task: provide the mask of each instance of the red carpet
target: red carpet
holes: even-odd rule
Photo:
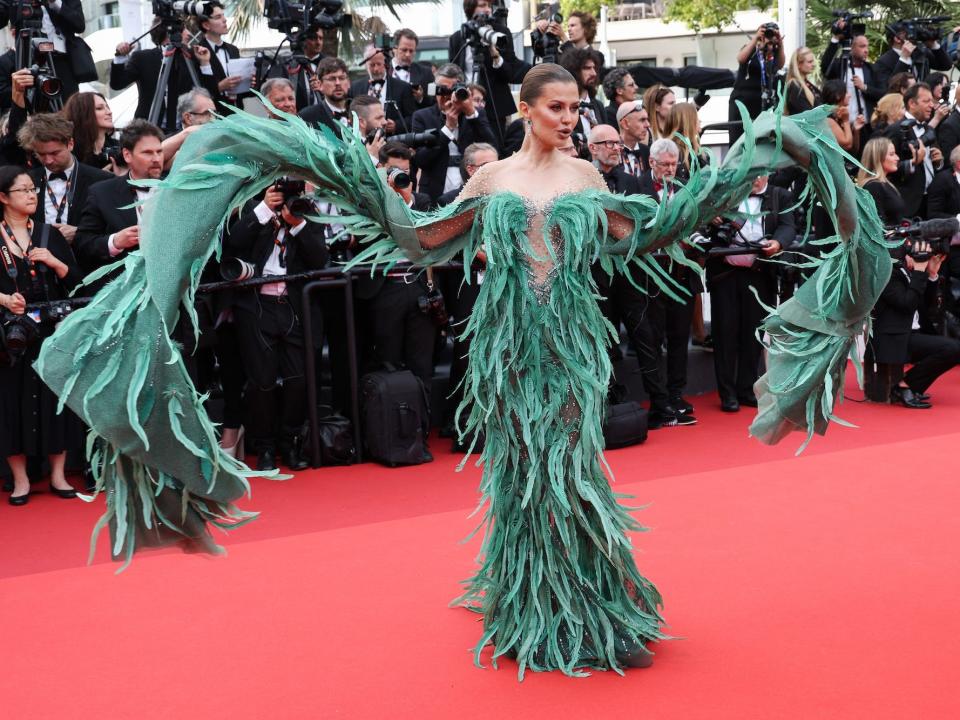
[[[960,373],[955,371],[934,386],[934,410],[917,411],[846,402],[839,413],[860,429],[833,428],[798,458],[791,457],[801,439],[770,449],[746,438],[750,414],[722,415],[714,397],[694,398],[700,425],[655,431],[645,446],[609,453],[619,489],[650,505],[639,516],[653,531],[637,537],[639,566],[661,589],[674,641],[659,644],[652,669],[571,679],[558,674],[529,674],[521,685],[510,661],[498,671],[475,669],[470,652],[481,630],[473,613],[445,607],[471,569],[480,542],[459,543],[472,529],[479,470],[452,473],[458,458],[434,448],[436,463],[396,471],[371,465],[306,472],[285,483],[258,482],[247,506],[264,512],[255,523],[224,538],[231,555],[216,559],[163,551],[142,555],[119,577],[102,544],[94,567],[84,566],[90,529],[101,508],[38,493],[24,509],[0,505],[0,601],[5,613],[0,638],[0,719],[301,718],[566,718],[620,716],[650,718],[955,718],[960,716],[960,659],[954,649],[960,630],[960,528],[955,509],[960,501],[954,446],[960,434]]]

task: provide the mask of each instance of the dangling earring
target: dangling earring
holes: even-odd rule
[[[526,119],[526,124],[528,128],[532,128],[532,119],[528,119],[530,118]]]

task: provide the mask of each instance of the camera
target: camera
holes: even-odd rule
[[[447,326],[449,319],[449,315],[445,307],[444,299],[441,293],[432,286],[426,294],[418,298],[418,309],[430,319],[436,327],[441,328]]]
[[[764,40],[771,41],[779,41],[780,33],[779,25],[775,22],[769,22],[762,25]]]
[[[427,147],[435,147],[439,145],[441,140],[434,128],[427,131],[419,133],[404,133],[391,136],[391,141],[403,144],[410,148]]]
[[[230,282],[247,280],[252,278],[256,275],[256,270],[254,265],[239,258],[232,257],[222,259],[219,267],[221,276],[224,280]]]
[[[955,218],[924,220],[915,219],[884,231],[887,238],[900,238],[905,241],[906,253],[916,261],[921,262],[928,260],[934,255],[948,254],[952,237],[960,231],[960,222]],[[914,251],[912,245],[918,242],[924,242],[930,245],[930,252],[925,252]]]
[[[546,62],[556,62],[560,44],[560,37],[550,32],[544,32],[536,29],[531,32],[530,38],[534,56]],[[559,4],[552,4],[537,16],[537,20],[545,20],[549,23],[563,23],[563,15],[559,11]]]
[[[276,191],[282,193],[284,200],[284,204],[289,214],[300,220],[310,213],[315,212],[315,208],[311,199],[303,197],[306,187],[305,181],[287,177],[280,177],[274,185]]]
[[[493,3],[493,12],[489,14],[485,13],[478,13],[462,24],[461,31],[465,41],[476,46],[494,46],[501,50],[505,48],[511,41],[511,37],[505,33],[501,33],[491,25],[496,22],[502,24],[506,21],[508,11],[501,1]]]
[[[392,182],[393,186],[397,189],[403,189],[409,187],[411,183],[411,178],[408,173],[397,167],[391,167],[387,172],[387,179]]]
[[[457,83],[453,86],[435,85],[434,94],[441,97],[452,96],[458,101],[463,102],[469,99],[470,95],[470,91],[466,84],[461,83]]]
[[[866,34],[866,25],[863,23],[855,23],[854,20],[867,19],[872,19],[873,15],[872,11],[868,11],[861,13],[854,13],[845,9],[843,10],[833,10],[831,14],[837,19],[831,24],[831,33],[836,36],[840,37],[840,42],[845,45],[849,45],[852,41],[853,37]],[[839,27],[841,20],[844,24],[843,28]]]
[[[158,18],[165,19],[169,19],[178,16],[207,17],[213,13],[214,7],[212,3],[199,0],[153,0],[152,5],[153,12]]]
[[[311,27],[322,29],[347,29],[352,27],[352,16],[343,12],[343,0],[305,0],[301,2],[291,2],[287,0],[266,0],[263,13],[269,28],[291,35],[301,32]]]
[[[11,365],[21,358],[28,348],[39,336],[39,324],[27,314],[17,315],[5,311],[0,322],[0,333],[4,350],[8,360]]]
[[[915,133],[914,128],[917,124],[917,119],[905,118],[899,122],[901,142],[919,148],[920,140],[927,146],[933,145],[937,142],[936,133],[933,128],[927,127],[923,135],[919,137]]]
[[[62,89],[62,82],[45,67],[41,68],[36,63],[29,68],[34,79],[34,87],[47,98],[52,99],[59,97]]]
[[[904,33],[906,39],[915,44],[931,41],[939,41],[944,36],[944,32],[940,25],[951,20],[950,16],[936,16],[932,17],[919,17],[903,19],[886,26],[887,32],[894,36]]]

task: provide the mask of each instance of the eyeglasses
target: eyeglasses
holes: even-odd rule
[[[472,167],[476,169],[479,169],[486,165],[494,161],[487,161],[489,162],[479,163],[480,164],[473,163],[469,163],[468,162],[467,167]]]
[[[609,140],[605,141],[598,141],[590,144],[606,147],[608,149],[617,149],[623,147],[623,143],[618,140]]]
[[[212,110],[199,111],[201,112],[193,111],[187,111],[188,115],[200,117],[208,116],[212,116],[213,112]]]
[[[21,192],[25,192],[35,194],[39,194],[40,189],[35,187],[26,188],[25,186],[20,188],[10,188],[6,193]]]
[[[343,82],[348,82],[349,80],[348,76],[344,75],[326,75],[321,77],[321,81],[327,81],[336,83]]]
[[[660,167],[665,168],[676,168],[678,165],[678,160],[670,161],[662,161],[651,158],[650,162]]]

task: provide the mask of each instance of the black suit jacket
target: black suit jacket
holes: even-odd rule
[[[434,82],[434,78],[430,66],[417,62],[411,64],[409,71],[410,77],[409,84],[412,90],[418,88],[423,89],[423,96],[417,105],[417,109],[428,107],[435,103],[434,98],[430,96],[426,92],[430,84]],[[392,74],[393,70],[392,65],[388,68],[388,72]]]
[[[78,228],[74,243],[74,250],[79,263],[86,274],[103,266],[119,260],[126,255],[126,250],[115,256],[111,256],[108,247],[109,236],[125,228],[138,224],[138,214],[134,207],[125,207],[135,202],[137,198],[135,190],[126,175],[99,182],[91,187],[78,224]]]
[[[960,214],[960,186],[955,175],[949,168],[935,175],[928,189],[928,202],[927,209],[929,218],[952,218]]]
[[[244,213],[224,236],[224,253],[245,260],[255,266],[257,275],[261,275],[264,267],[274,248],[275,228],[272,222],[261,225],[252,209]],[[324,237],[323,226],[308,221],[306,226],[294,236],[287,236],[285,258],[287,273],[291,275],[298,273],[322,268],[326,265],[329,255]],[[234,305],[252,311],[257,309],[259,287],[234,290]],[[299,317],[302,311],[302,297],[298,285],[288,287],[288,300]]]
[[[892,141],[901,159],[901,169],[889,178],[899,191],[903,201],[905,217],[912,217],[918,214],[922,204],[926,188],[926,180],[925,169],[922,164],[913,168],[913,172],[908,172],[903,169],[905,165],[904,159],[910,159],[910,153],[905,150],[904,145],[901,139],[902,135],[899,124],[894,124],[884,130],[883,135]]]
[[[267,78],[282,78],[287,79],[295,86],[296,106],[299,112],[313,104],[314,98],[309,85],[310,69],[299,64],[289,57],[285,61],[279,60],[271,66],[267,74]],[[318,62],[326,56],[322,53],[314,59]]]
[[[476,82],[484,87],[487,93],[486,108],[491,125],[501,126],[505,118],[515,113],[517,109],[510,87],[511,83],[520,83],[526,73],[532,66],[516,56],[511,41],[501,52],[503,62],[500,68],[494,68],[492,59],[486,53],[482,69],[477,68]],[[449,38],[449,61],[464,69],[466,48],[462,31],[458,30]],[[491,26],[497,31],[511,36],[511,32],[506,26],[495,24]]]
[[[113,174],[81,163],[75,160],[75,181],[68,197],[68,203],[65,215],[61,217],[60,222],[70,225],[78,226],[91,187],[100,182],[107,181],[115,177]],[[46,174],[44,167],[38,167],[31,170],[30,174],[36,186],[39,190],[37,210],[33,217],[35,224],[46,222],[45,214],[45,205],[47,197]]]
[[[213,72],[213,83],[215,87],[227,76],[226,70],[205,35],[201,35],[200,39],[198,43],[210,50],[211,56],[211,68]],[[235,102],[229,101],[225,95],[216,90],[216,94],[214,94],[214,99],[219,102],[226,105],[234,105],[238,107],[242,107],[242,100],[250,93],[237,97]],[[240,51],[235,45],[223,41],[222,46],[230,59],[240,58]]]
[[[138,100],[135,117],[144,119],[148,118],[162,63],[162,50],[157,47],[133,52],[124,63],[113,62],[110,67],[110,88],[119,91],[135,83],[138,91]],[[181,55],[176,64],[178,71],[171,75],[175,83],[168,94],[166,105],[161,107],[159,125],[168,133],[175,132],[177,124],[176,109],[177,100],[181,94],[188,92],[193,86],[186,63],[195,63],[192,59]],[[217,81],[214,76],[201,73],[198,66],[194,65],[202,86],[216,99],[218,94]]]
[[[386,91],[384,97],[384,106],[386,117],[396,122],[396,133],[409,132],[413,115],[418,108],[414,99],[411,85],[396,78],[388,77],[386,81]],[[368,78],[352,82],[351,91],[352,97],[356,97],[369,94],[370,80]]]
[[[448,138],[440,131],[441,142],[435,147],[421,147],[416,150],[415,162],[421,173],[418,189],[430,196],[435,202],[443,192],[450,155]],[[461,114],[459,124],[458,138],[456,144],[462,154],[469,145],[476,142],[485,142],[496,146],[497,143],[488,121],[482,112],[475,119],[467,119]],[[445,119],[438,106],[431,107],[415,111],[412,121],[412,132],[423,132],[427,130],[444,128]]]
[[[923,77],[916,77],[917,65],[916,61],[910,64],[904,63],[897,52],[891,48],[881,55],[874,65],[876,77],[877,88],[886,92],[888,83],[892,76],[901,72],[911,73],[919,81],[923,81]],[[937,50],[931,51],[931,57],[929,65],[926,71],[937,70],[949,71],[952,66],[950,59],[942,47]]]
[[[343,126],[334,119],[327,107],[325,101],[314,105],[310,105],[299,112],[299,117],[309,124],[318,129],[321,125],[327,127],[335,133],[337,137],[342,137]]]
[[[869,62],[864,62],[862,66],[865,88],[861,93],[862,99],[865,104],[864,116],[869,124],[876,103],[886,92],[886,85],[890,75],[883,77],[875,65]],[[839,48],[839,43],[829,42],[821,59],[821,75],[826,80],[841,79],[842,65],[841,58],[837,56]]]
[[[607,173],[600,172],[610,192],[614,193],[627,195],[638,194],[649,194],[643,192],[638,178],[625,172],[621,166],[617,166]],[[650,187],[652,191],[652,181],[650,181]]]
[[[16,69],[16,57],[15,50],[11,49],[0,55],[0,113],[4,113],[10,110],[12,103],[12,86],[11,75]]]
[[[960,110],[955,108],[940,125],[936,128],[937,134],[938,144],[944,157],[946,167],[950,165],[950,155],[953,149],[960,144]]]
[[[882,363],[901,364],[907,362],[909,340],[914,314],[919,311],[922,315],[926,309],[937,307],[939,290],[938,283],[929,281],[925,272],[915,271],[907,271],[897,264],[873,311],[873,333],[870,342],[876,362]]]

